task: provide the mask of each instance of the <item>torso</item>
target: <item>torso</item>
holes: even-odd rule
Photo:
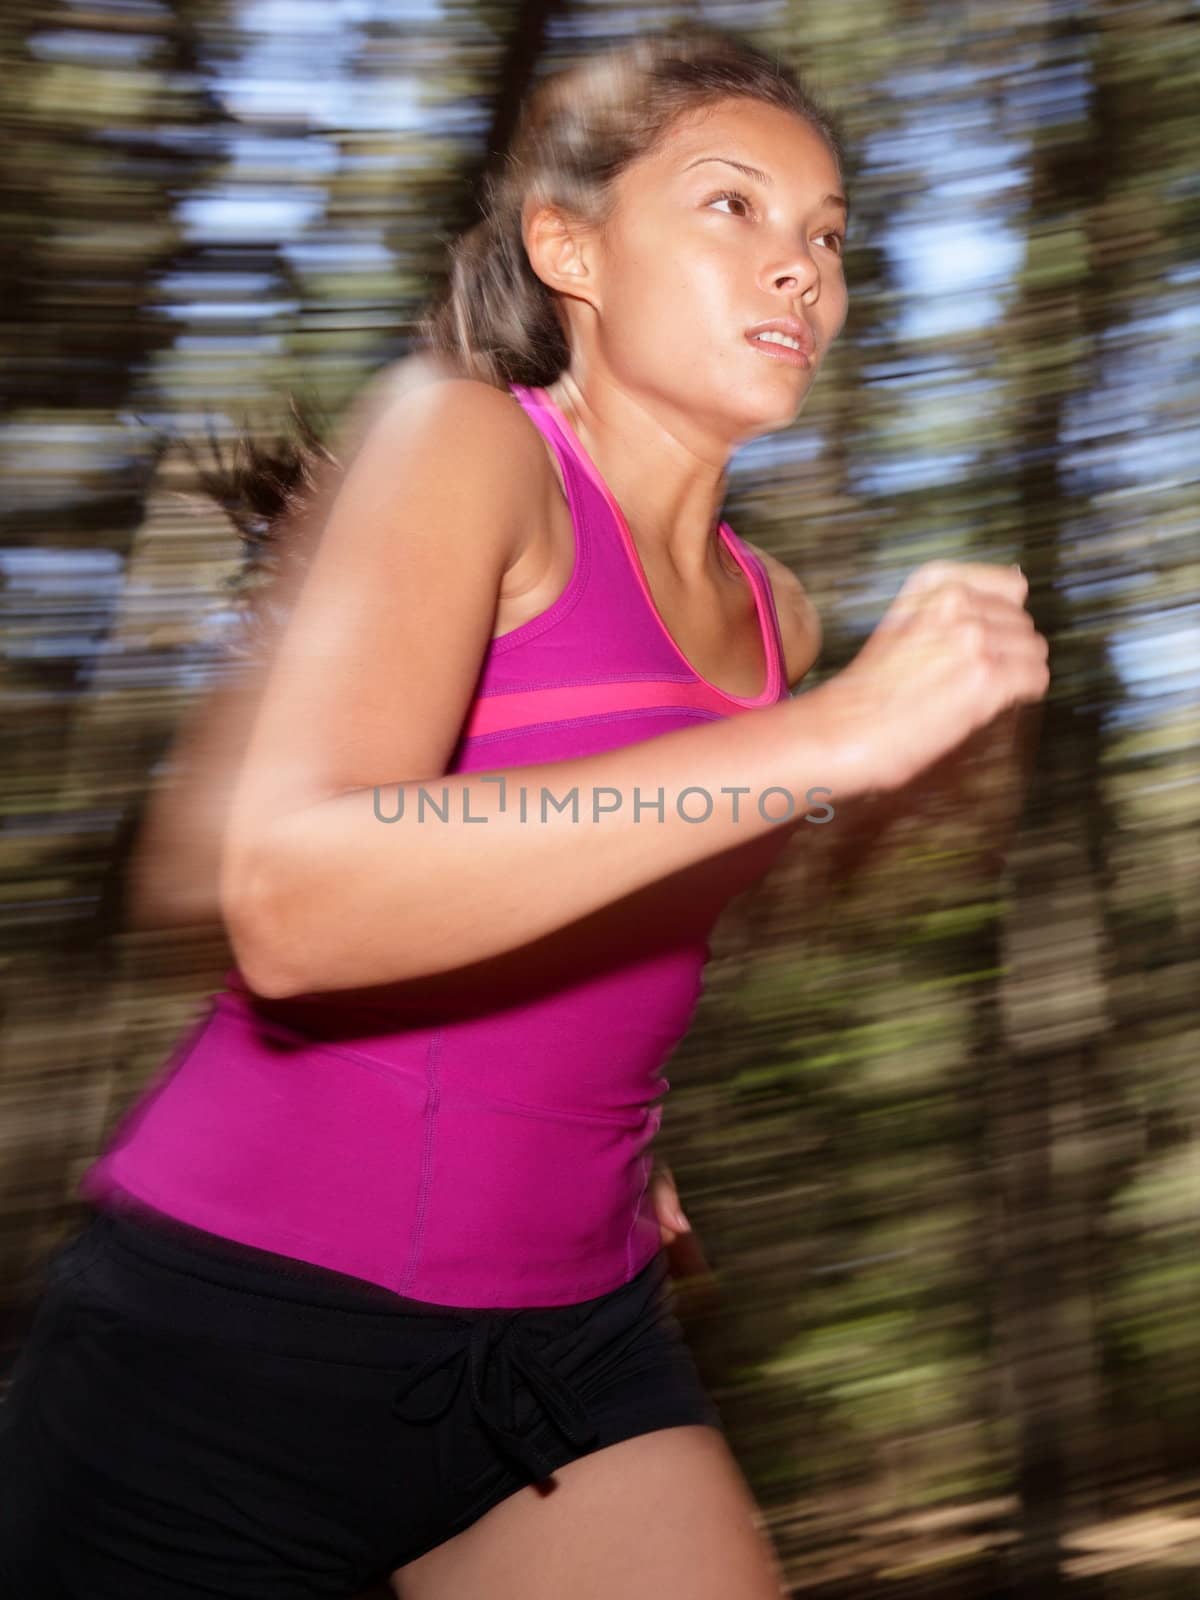
[[[763,689],[765,665],[752,588],[729,553],[720,545],[721,574],[698,593],[656,569],[644,550],[638,550],[647,583],[662,621],[692,667],[705,679],[731,694],[754,697]],[[543,439],[546,470],[533,501],[539,510],[530,520],[525,546],[504,575],[492,635],[496,639],[544,612],[565,589],[575,561],[574,534],[561,468],[549,443]]]
[[[687,590],[669,574],[656,570],[644,551],[639,552],[645,579],[663,623],[690,664],[705,680],[735,695],[753,697],[763,689],[765,664],[753,595],[747,580],[722,543],[718,541],[719,570],[702,589]],[[545,468],[530,502],[537,509],[528,521],[524,546],[503,576],[491,637],[499,638],[546,611],[567,586],[575,559],[574,534],[561,469],[550,443],[542,436],[539,459]],[[788,683],[795,684],[810,667],[820,642],[820,623],[810,603],[805,602],[803,616],[787,603],[769,558],[760,550],[772,587],[786,661]],[[384,374],[380,384],[400,388],[459,374],[455,364],[445,356],[427,352],[409,357]]]

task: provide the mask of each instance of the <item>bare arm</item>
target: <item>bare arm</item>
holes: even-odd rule
[[[810,786],[846,793],[849,771],[840,759],[836,715],[814,694],[804,699],[584,758],[510,769],[386,785],[373,789],[357,789],[280,816],[259,859],[270,864],[251,912],[262,943],[245,947],[257,961],[246,976],[262,993],[281,994],[391,982],[450,969],[518,947],[685,866],[771,829],[788,808],[778,793],[757,804],[767,787],[786,787],[802,815]],[[418,791],[423,788],[435,804],[418,819]],[[742,786],[736,822],[730,788]],[[397,816],[402,792],[405,814],[391,825],[379,819]],[[578,810],[567,803],[576,790]]]
[[[444,777],[491,637],[500,583],[530,517],[529,486],[547,481],[542,441],[508,394],[462,379],[396,404],[380,419],[343,484],[278,650],[234,795],[221,869],[222,902],[238,962],[252,987],[273,996],[388,983],[442,972],[517,948],[671,873],[777,826],[782,797],[758,798],[771,786],[788,790],[802,815],[806,790],[819,785],[842,797],[903,777],[997,709],[1002,683],[984,687],[983,624],[962,633],[953,625],[967,588],[956,584],[950,611],[898,623],[870,653],[870,664],[797,699],[589,757],[495,772]],[[892,710],[895,680],[912,676],[920,725]],[[580,814],[540,806],[543,786],[560,798],[578,790]],[[419,789],[448,808],[418,821]],[[979,597],[1008,623],[1014,600]],[[648,808],[662,790],[662,821]],[[931,720],[930,695],[946,702]],[[737,812],[727,789],[744,790]],[[963,672],[970,656],[983,675]]]
[[[175,736],[164,772],[156,778],[147,797],[128,870],[127,913],[131,923],[138,928],[219,923],[221,915],[218,887],[220,849],[233,790],[257,704],[258,685],[248,668],[246,678],[211,688],[186,715]]]
[[[765,787],[786,786],[803,814],[807,788],[847,789],[849,775],[836,769],[840,730],[818,695],[590,757],[502,771],[504,787],[477,774],[444,777],[490,640],[500,583],[532,513],[528,486],[546,483],[545,447],[509,396],[462,379],[398,402],[381,417],[341,488],[279,645],[236,786],[221,868],[222,903],[237,959],[251,985],[269,996],[363,986],[429,975],[519,947],[671,872],[776,826],[784,797],[756,804]],[[542,807],[542,786],[560,800],[578,790],[579,814]],[[416,820],[420,788],[450,810]],[[679,796],[690,787],[713,797],[712,817],[697,823],[705,795]],[[391,826],[380,819],[396,813],[402,790],[406,814]],[[662,822],[650,807],[663,790]],[[739,805],[721,789],[740,785]]]
[[[218,880],[221,846],[236,779],[262,695],[265,662],[247,663],[236,681],[213,687],[188,713],[177,732],[164,773],[151,789],[130,872],[129,899],[131,921],[140,927],[221,922]],[[785,653],[788,683],[795,689],[819,654],[822,630],[815,607],[794,572],[767,551],[751,545],[766,566],[772,585]],[[388,401],[432,379],[454,376],[425,357],[411,357],[382,373],[364,392],[352,412],[337,452],[342,461],[352,460],[371,426],[381,417]],[[280,545],[285,561],[296,547],[311,547],[315,527],[293,525],[282,531]],[[288,563],[272,595],[281,602],[280,588],[286,584],[294,599],[297,569]],[[385,815],[395,809],[393,790],[386,796]],[[837,829],[840,836],[849,822],[851,807]],[[781,797],[774,797],[773,815],[781,810]]]
[[[149,788],[128,871],[128,917],[135,927],[218,924],[222,915],[218,885],[221,850],[234,788],[259,707],[268,662],[264,659],[245,662],[236,676],[208,690],[186,713],[177,729],[164,768]],[[423,352],[388,365],[364,388],[339,431],[334,450],[341,462],[349,464],[390,402],[433,381],[456,375],[436,353]],[[280,571],[270,587],[270,602],[285,614],[300,585],[304,555],[310,554],[336,490],[337,476],[331,473],[312,506],[279,531]],[[265,651],[270,633],[264,620],[260,621]]]

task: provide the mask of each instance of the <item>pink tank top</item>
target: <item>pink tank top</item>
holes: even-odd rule
[[[518,952],[416,983],[270,1001],[252,995],[234,968],[81,1179],[79,1194],[100,1207],[131,1200],[211,1233],[368,1280],[410,1298],[451,1306],[507,1307],[567,1304],[612,1291],[637,1274],[661,1246],[647,1188],[667,1080],[661,1068],[685,1032],[700,995],[709,934],[724,902],[764,869],[770,845],[735,883],[703,870],[662,882]],[[753,589],[766,662],[763,690],[753,698],[727,695],[698,676],[676,646],[653,604],[623,515],[562,412],[543,389],[509,386],[561,463],[575,536],[575,567],[561,596],[543,613],[491,642],[449,771],[484,773],[588,755],[775,702],[789,695],[771,586],[759,558],[722,522],[719,533]],[[379,791],[380,818],[395,814],[395,789]],[[588,823],[581,793],[581,848]]]

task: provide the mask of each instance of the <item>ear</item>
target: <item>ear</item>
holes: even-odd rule
[[[593,237],[580,221],[569,218],[564,211],[548,202],[529,201],[523,219],[523,235],[528,258],[535,273],[547,287],[599,309],[598,255]]]

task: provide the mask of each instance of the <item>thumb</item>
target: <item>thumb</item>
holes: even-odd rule
[[[680,1203],[674,1179],[670,1169],[665,1163],[658,1163],[653,1176],[655,1214],[665,1234],[669,1229],[675,1233],[689,1231],[690,1225]]]

